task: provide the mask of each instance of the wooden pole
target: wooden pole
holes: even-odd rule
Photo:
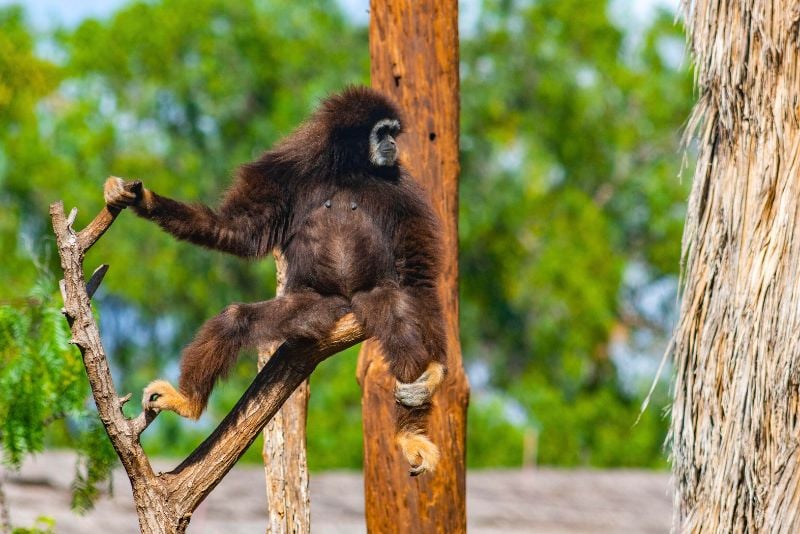
[[[391,2],[371,0],[370,43],[372,86],[394,98],[405,113],[404,134],[400,139],[402,160],[414,177],[425,187],[442,222],[444,231],[444,274],[440,284],[448,335],[448,375],[441,389],[434,397],[434,407],[430,421],[430,437],[441,449],[441,460],[436,471],[416,478],[409,477],[407,463],[394,441],[393,400],[394,379],[390,376],[376,343],[366,341],[359,358],[358,376],[362,391],[365,460],[364,470],[367,526],[370,532],[464,532],[466,528],[465,444],[468,385],[461,361],[458,318],[457,218],[458,214],[459,132],[458,13],[456,0],[398,0]]]
[[[273,534],[297,533],[304,534],[310,532],[310,504],[306,441],[307,408],[309,395],[309,383],[307,378],[294,392],[264,429],[264,442],[262,453],[265,469],[268,521],[266,532]],[[277,286],[277,296],[283,295],[286,269],[285,261],[280,251],[276,250],[274,254],[276,262]],[[258,368],[261,369],[280,345],[280,341],[259,348]]]

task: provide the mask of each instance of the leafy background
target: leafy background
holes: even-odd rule
[[[463,350],[473,392],[469,410],[468,462],[471,467],[545,465],[665,467],[667,375],[662,376],[650,405],[635,422],[663,352],[674,319],[680,242],[688,185],[678,177],[684,163],[678,141],[691,104],[691,74],[683,57],[683,34],[671,11],[656,3],[612,2],[483,0],[463,3],[461,26],[461,124],[460,241]],[[251,159],[293,129],[325,95],[350,83],[368,83],[368,38],[365,18],[331,0],[289,1],[157,0],[125,3],[103,16],[65,25],[35,25],[23,7],[0,7],[0,325],[0,443],[5,463],[15,466],[25,454],[51,445],[87,451],[77,473],[88,496],[114,458],[92,420],[92,409],[76,349],[67,345],[55,275],[59,271],[46,210],[56,198],[80,209],[76,227],[86,224],[102,205],[101,185],[108,174],[142,179],[148,187],[173,197],[214,203],[237,165]],[[112,267],[96,299],[104,338],[121,392],[137,392],[154,376],[176,377],[179,351],[202,322],[230,302],[263,299],[274,293],[273,262],[249,263],[176,242],[146,222],[125,213],[88,255],[86,266],[109,262]],[[361,467],[360,394],[354,378],[357,349],[325,362],[312,378],[309,426],[309,460],[312,470]],[[244,357],[230,380],[215,392],[209,412],[197,424],[162,415],[145,435],[145,448],[152,454],[181,456],[198,443],[233,404],[254,374],[255,359]],[[245,459],[259,462],[258,442]]]

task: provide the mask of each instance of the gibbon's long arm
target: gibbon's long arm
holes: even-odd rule
[[[396,440],[411,467],[409,473],[413,476],[435,469],[439,458],[438,448],[427,436],[427,421],[433,395],[446,375],[446,337],[443,313],[437,288],[440,271],[440,233],[438,220],[422,195],[412,192],[411,197],[419,198],[406,205],[414,206],[403,219],[396,231],[394,251],[400,291],[407,306],[401,306],[412,318],[404,323],[417,331],[412,334],[399,327],[380,340],[388,352],[389,365],[397,379],[395,386],[395,420]],[[407,342],[399,355],[391,353],[391,347],[403,341]],[[413,376],[394,370],[410,366],[417,367]],[[418,366],[424,362],[426,366]]]
[[[137,215],[157,223],[166,231],[178,239],[188,241],[198,245],[243,257],[262,257],[268,254],[281,239],[283,224],[279,221],[286,220],[285,193],[279,185],[242,170],[216,211],[201,203],[186,203],[171,199],[144,188],[136,198],[125,198],[116,192],[126,183],[118,178],[108,178],[104,191],[107,203],[121,208],[129,204]]]
[[[423,199],[417,205],[416,213],[407,216],[398,229],[395,239],[395,250],[396,266],[399,277],[400,288],[411,301],[411,305],[416,311],[420,319],[418,323],[422,340],[432,361],[444,364],[446,359],[446,341],[443,314],[437,288],[440,271],[441,242],[438,221],[432,210]]]

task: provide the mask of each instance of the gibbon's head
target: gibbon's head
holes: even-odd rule
[[[344,170],[387,168],[395,167],[400,163],[396,139],[402,131],[400,112],[394,103],[386,96],[370,88],[362,86],[351,86],[339,93],[331,96],[322,103],[317,115],[327,126],[331,148],[338,166]]]

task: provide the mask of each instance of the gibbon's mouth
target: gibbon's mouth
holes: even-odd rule
[[[386,143],[382,143],[378,148],[378,155],[383,165],[392,165],[396,161],[398,153],[397,147],[393,145]]]

